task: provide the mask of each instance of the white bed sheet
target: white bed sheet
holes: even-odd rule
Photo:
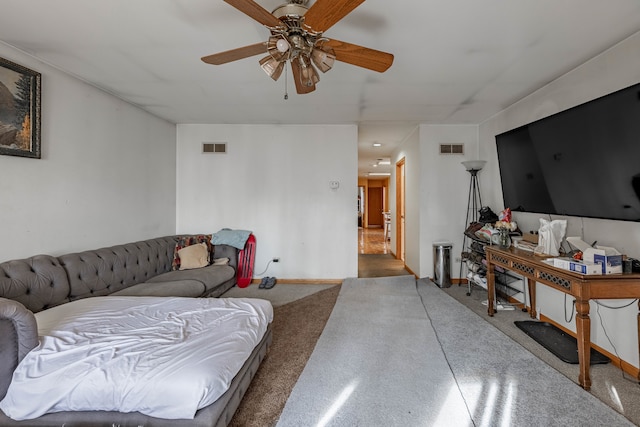
[[[126,297],[109,296],[83,299],[36,313],[41,344],[30,352],[17,368],[7,393],[0,406],[7,416],[17,420],[31,419],[49,412],[95,410],[130,412],[137,411],[151,416],[172,419],[192,419],[198,409],[215,402],[228,388],[231,381],[263,336],[274,315],[270,301],[244,298],[198,298]]]

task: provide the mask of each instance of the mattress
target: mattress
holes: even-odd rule
[[[269,301],[243,298],[226,299],[204,298],[118,297],[111,296],[84,299],[52,308],[36,314],[41,343],[25,357],[16,370],[6,396],[0,404],[5,414],[16,420],[30,419],[49,413],[64,411],[104,411],[135,412],[166,419],[192,419],[197,410],[215,402],[228,388],[232,380],[264,335],[273,317],[273,310]]]

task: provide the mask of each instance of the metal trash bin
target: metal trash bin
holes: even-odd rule
[[[446,288],[451,286],[451,261],[450,257],[452,244],[448,242],[433,242],[434,282],[441,288]]]

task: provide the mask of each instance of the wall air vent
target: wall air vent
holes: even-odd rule
[[[202,152],[205,153],[213,153],[222,154],[227,152],[227,144],[225,143],[204,143],[202,144],[203,148]]]
[[[440,154],[464,154],[464,144],[440,144]]]

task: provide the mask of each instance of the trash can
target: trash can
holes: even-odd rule
[[[434,242],[433,245],[434,278],[434,282],[441,288],[446,288],[451,286],[451,263],[450,256],[452,244],[448,242]]]

